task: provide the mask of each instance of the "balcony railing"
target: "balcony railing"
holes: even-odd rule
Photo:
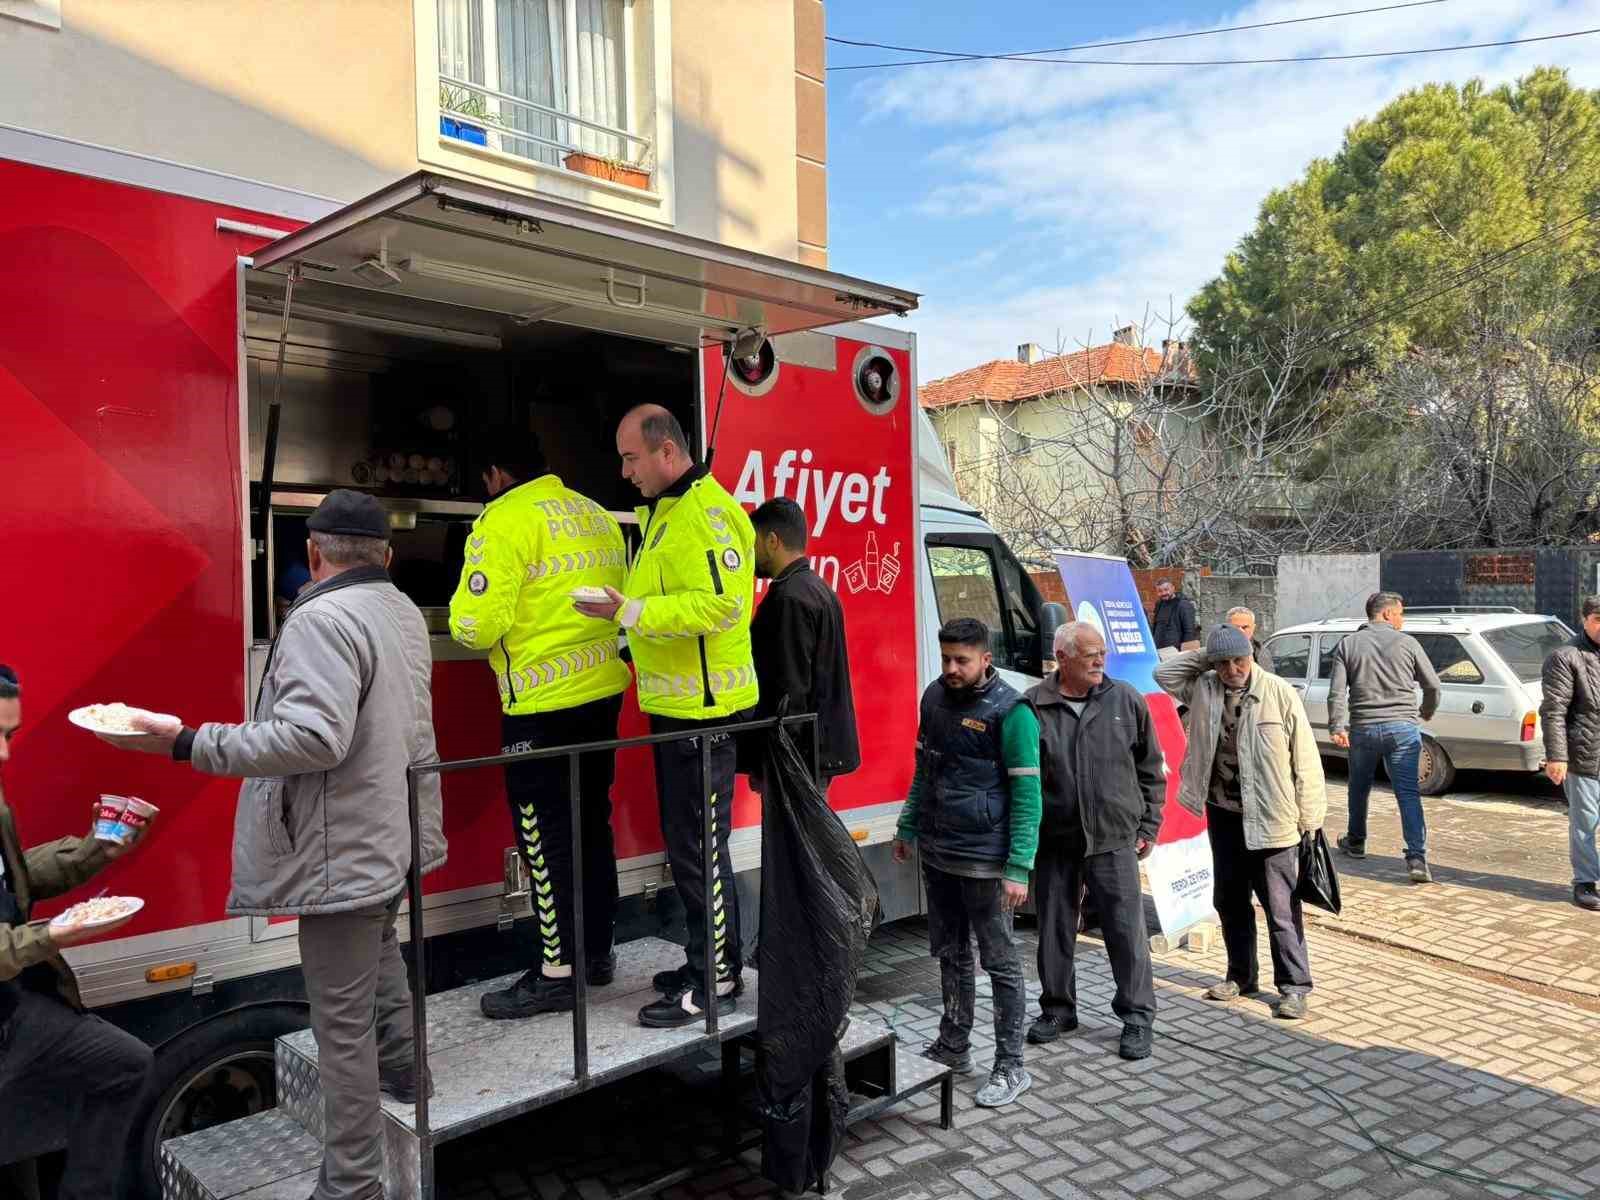
[[[651,169],[652,140],[616,126],[606,125],[563,110],[440,73],[440,130],[448,136],[540,162],[563,162],[571,154],[587,155],[644,171]],[[517,128],[514,123],[520,120],[539,127],[534,129]]]

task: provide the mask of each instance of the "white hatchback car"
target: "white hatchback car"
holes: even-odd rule
[[[1420,790],[1432,796],[1448,791],[1458,768],[1534,772],[1543,766],[1543,744],[1537,712],[1542,699],[1541,674],[1545,657],[1574,636],[1568,626],[1553,616],[1526,614],[1514,608],[1462,607],[1407,607],[1403,631],[1420,642],[1439,676],[1442,694],[1438,710],[1425,726],[1419,774]],[[1330,741],[1328,696],[1333,650],[1343,636],[1364,623],[1354,619],[1331,619],[1277,630],[1267,642],[1274,671],[1302,693],[1320,750],[1326,755],[1345,757],[1347,752]]]

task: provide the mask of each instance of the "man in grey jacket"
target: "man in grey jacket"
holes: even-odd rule
[[[1432,881],[1426,858],[1426,825],[1420,797],[1418,774],[1421,749],[1420,724],[1432,718],[1441,697],[1439,678],[1417,639],[1403,634],[1403,598],[1397,593],[1377,592],[1366,600],[1367,623],[1343,638],[1335,649],[1329,690],[1330,734],[1333,743],[1349,751],[1348,834],[1338,839],[1339,849],[1354,858],[1365,857],[1369,792],[1380,758],[1396,791],[1410,879],[1416,884]],[[1420,706],[1414,689],[1421,687]]]
[[[408,983],[393,927],[411,863],[406,767],[437,759],[431,708],[431,655],[425,622],[415,605],[389,581],[388,517],[377,499],[337,489],[308,518],[311,585],[291,606],[268,658],[253,721],[182,728],[173,718],[139,717],[147,737],[135,748],[167,753],[207,774],[245,778],[236,812],[229,914],[299,917],[299,943],[324,1096],[325,1154],[313,1200],[382,1200],[383,1137],[379,1089],[409,1103],[417,1097]],[[430,774],[419,785],[423,871],[441,866],[445,857],[438,776]]]
[[[1188,747],[1182,766],[1178,800],[1187,810],[1206,817],[1214,870],[1214,904],[1221,921],[1228,962],[1226,979],[1207,990],[1207,999],[1227,1001],[1260,991],[1254,894],[1266,915],[1280,1019],[1300,1019],[1306,1015],[1312,982],[1300,900],[1296,896],[1301,838],[1322,827],[1326,806],[1324,777],[1318,750],[1302,700],[1290,684],[1254,663],[1250,639],[1231,621],[1210,631],[1204,650],[1188,652],[1157,666],[1155,682],[1189,710]]]

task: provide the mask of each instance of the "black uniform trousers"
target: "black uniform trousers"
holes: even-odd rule
[[[531,900],[540,935],[542,966],[565,967],[574,965],[572,833],[569,758],[560,756],[509,765],[504,769],[516,840],[530,872]],[[584,754],[579,769],[582,824],[585,944],[580,955],[586,961],[604,960],[611,952],[618,888],[611,815],[611,789],[615,772],[615,751]],[[574,707],[545,713],[503,716],[503,752],[615,740],[623,699],[621,694]]]
[[[1094,902],[1116,985],[1112,1008],[1124,1024],[1152,1027],[1157,1004],[1136,852],[1131,846],[1088,856],[1064,838],[1042,837],[1035,861],[1034,885],[1039,926],[1037,965],[1042,988],[1041,1012],[1064,1021],[1077,1019],[1077,997],[1074,960],[1081,902],[1085,889]]]
[[[1257,927],[1252,895],[1259,901],[1267,919],[1275,988],[1282,994],[1310,993],[1312,984],[1301,902],[1294,894],[1298,882],[1299,844],[1277,849],[1250,851],[1245,842],[1242,814],[1208,803],[1206,810],[1208,835],[1212,850],[1214,874],[1214,905],[1220,919],[1228,964],[1227,977],[1247,993],[1259,988]]]
[[[709,904],[713,928],[712,952],[719,981],[738,980],[743,968],[737,893],[729,849],[737,755],[736,740],[728,734],[711,738],[709,780],[702,780],[701,737],[679,739],[652,746],[662,831],[673,879],[685,911],[688,965],[696,985],[703,979],[707,955],[705,920]],[[707,722],[651,715],[650,724],[653,734],[674,733],[706,727]],[[708,889],[702,862],[703,820],[708,792],[712,805],[712,844],[711,877]],[[708,722],[712,725],[730,724],[749,719],[749,711]]]
[[[152,1051],[140,1040],[93,1015],[77,1012],[55,997],[20,988],[18,1009],[0,1028],[0,1164],[33,1152],[40,1145],[66,1141],[66,1166],[58,1193],[60,1200],[110,1200],[118,1195],[129,1129],[153,1060]],[[59,1121],[65,1109],[64,1129],[34,1129],[30,1121],[44,1117]]]

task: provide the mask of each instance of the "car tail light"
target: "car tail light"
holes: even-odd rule
[[[1530,711],[1524,715],[1521,727],[1521,742],[1528,743],[1533,741],[1537,724],[1537,713]]]

